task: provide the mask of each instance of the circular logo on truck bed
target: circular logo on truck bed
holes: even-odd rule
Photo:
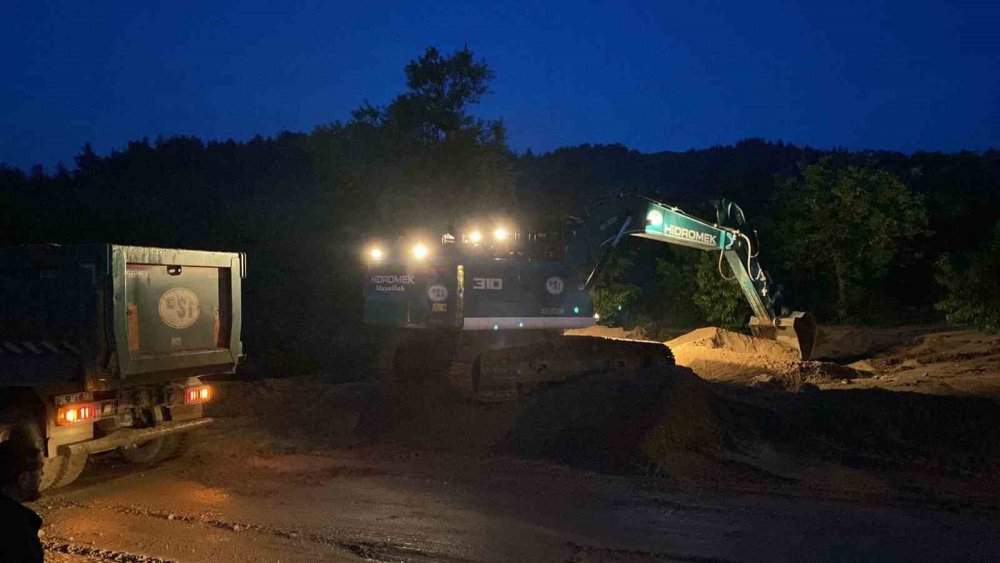
[[[166,291],[159,300],[158,312],[161,320],[168,326],[175,329],[185,329],[194,324],[200,316],[200,303],[196,293],[186,288],[173,288]]]

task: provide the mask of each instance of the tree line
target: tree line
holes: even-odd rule
[[[579,210],[589,200],[608,191],[625,190],[653,195],[706,219],[715,216],[709,201],[727,198],[740,203],[755,230],[763,260],[795,308],[814,311],[824,321],[877,323],[934,320],[945,314],[954,322],[995,330],[1000,325],[995,296],[1000,272],[1000,152],[954,154],[819,150],[757,139],[686,152],[641,153],[619,145],[581,145],[538,155],[510,150],[503,121],[477,118],[473,107],[487,94],[494,72],[467,48],[448,54],[429,48],[405,66],[406,89],[384,107],[364,102],[346,120],[318,126],[310,133],[287,133],[244,141],[205,141],[189,136],[137,140],[102,157],[85,144],[71,168],[21,170],[0,165],[0,241],[3,245],[108,241],[130,244],[247,251],[250,271],[245,288],[245,339],[250,355],[275,375],[333,367],[367,367],[374,334],[360,325],[360,250],[374,238],[388,239],[419,228],[434,231],[463,217],[506,216],[525,222],[555,220]],[[716,257],[667,246],[629,240],[593,292],[609,323],[691,326],[708,323],[741,327],[749,313],[735,289],[718,275]]]

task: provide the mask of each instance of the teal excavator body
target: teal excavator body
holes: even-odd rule
[[[673,362],[668,348],[660,344],[611,342],[595,344],[592,339],[562,337],[563,330],[588,327],[597,323],[588,291],[623,238],[630,235],[719,254],[720,272],[725,259],[754,312],[749,326],[755,336],[771,339],[798,351],[804,360],[812,356],[817,324],[809,313],[787,311],[780,305],[780,294],[759,263],[750,238],[740,230],[744,216],[736,204],[722,202],[715,224],[692,217],[674,207],[642,197],[615,195],[595,201],[581,217],[569,217],[558,231],[518,231],[499,226],[487,234],[475,229],[450,229],[437,240],[410,238],[370,247],[364,287],[364,319],[367,324],[395,329],[379,359],[382,378],[393,386],[419,372],[435,371],[437,364],[464,394],[478,400],[506,400],[526,386],[564,379],[582,371]]]

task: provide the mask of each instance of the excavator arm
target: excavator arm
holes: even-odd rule
[[[617,213],[613,222],[605,220],[602,225],[612,224],[618,230],[602,243],[603,251],[586,284],[591,284],[625,234],[706,251],[719,253],[719,272],[723,277],[722,260],[726,260],[753,312],[749,327],[755,336],[774,340],[798,351],[803,359],[810,359],[815,344],[817,329],[815,319],[810,313],[786,311],[780,304],[780,293],[758,261],[757,252],[748,236],[737,228],[744,223],[742,210],[732,202],[721,202],[716,223],[710,223],[691,216],[677,208],[651,200],[644,200],[645,205],[631,212]],[[727,226],[720,223],[732,223],[736,226]]]

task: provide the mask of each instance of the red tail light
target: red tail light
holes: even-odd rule
[[[185,390],[185,404],[191,404],[207,402],[211,397],[211,391],[210,387],[206,385],[191,387]]]
[[[95,420],[98,416],[98,412],[97,405],[93,404],[83,404],[79,405],[69,405],[58,409],[57,416],[57,425],[66,425]]]

